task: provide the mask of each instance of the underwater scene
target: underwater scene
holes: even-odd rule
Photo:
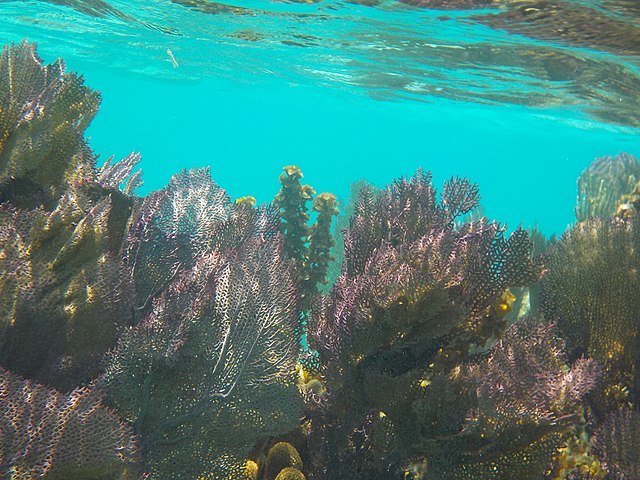
[[[0,480],[640,480],[640,3],[635,0],[226,0],[0,0]]]

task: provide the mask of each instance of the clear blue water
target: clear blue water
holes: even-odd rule
[[[213,178],[233,196],[253,195],[261,202],[270,200],[280,187],[277,178],[283,165],[298,164],[317,191],[331,191],[345,198],[351,182],[363,178],[381,186],[401,175],[410,175],[420,166],[433,172],[437,184],[453,175],[465,176],[480,184],[486,216],[514,225],[539,225],[545,234],[560,233],[574,220],[575,179],[595,157],[625,151],[639,156],[640,94],[632,89],[637,78],[638,57],[595,47],[529,38],[491,28],[470,18],[484,12],[417,9],[389,0],[374,8],[340,2],[299,4],[247,1],[239,9],[212,2],[189,2],[122,0],[105,2],[78,0],[48,1],[0,1],[0,42],[34,40],[47,63],[62,56],[70,69],[82,73],[90,87],[103,93],[102,107],[88,132],[93,150],[103,158],[141,151],[144,183],[141,194],[163,187],[171,175],[186,167],[211,165]],[[553,76],[553,64],[563,72]]]

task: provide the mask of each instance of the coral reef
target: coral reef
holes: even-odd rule
[[[629,408],[624,408],[610,415],[594,434],[594,449],[607,471],[607,479],[629,479],[640,478],[640,460],[637,453],[640,447],[640,415],[637,410],[633,410]]]
[[[638,294],[638,273],[640,262],[637,246],[640,241],[640,227],[637,219],[607,219],[595,218],[577,225],[566,233],[561,240],[551,247],[546,255],[546,264],[549,270],[542,282],[542,306],[548,321],[556,322],[567,343],[568,352],[571,360],[586,356],[600,361],[604,368],[603,382],[596,404],[600,417],[612,409],[616,410],[630,402],[637,406],[640,392],[640,381],[638,369],[640,354],[637,337],[639,328],[637,312],[640,307]]]
[[[62,394],[54,390],[20,378],[0,367],[0,477],[15,479],[40,478],[67,480],[110,479],[137,479],[135,467],[136,444],[131,428],[121,421],[118,415],[101,405],[99,391],[94,388],[78,388],[68,394]]]
[[[69,183],[75,180],[90,177],[93,173],[93,157],[83,138],[84,131],[97,112],[100,101],[98,94],[84,86],[81,77],[65,72],[64,62],[58,61],[51,65],[45,65],[35,52],[35,45],[25,43],[4,47],[0,56],[0,192],[0,201],[10,200],[20,208],[34,208],[41,204],[51,209]]]
[[[578,196],[575,212],[577,221],[581,222],[595,217],[608,218],[618,212],[620,205],[631,204],[626,196],[633,192],[640,177],[640,161],[633,156],[625,153],[620,153],[614,157],[606,156],[595,159],[591,164],[580,176],[577,183],[578,187]],[[633,207],[629,206],[627,210]]]
[[[331,227],[338,210],[336,197],[301,184],[302,172],[295,166],[285,167],[275,203],[258,207],[250,195],[233,201],[203,167],[174,175],[167,186],[140,199],[132,194],[141,183],[138,153],[114,163],[110,157],[100,168],[82,136],[100,100],[59,62],[44,67],[31,44],[4,47],[0,59],[0,477],[16,479],[175,479],[328,480],[332,479],[527,480],[615,480],[638,477],[640,362],[638,311],[640,163],[628,154],[597,159],[578,181],[577,224],[553,243],[520,228],[507,235],[506,228],[480,215],[478,186],[465,179],[451,178],[437,195],[430,175],[420,170],[411,178],[401,178],[381,191],[361,184],[345,233],[341,271],[330,291],[323,293],[336,249]]]
[[[122,336],[117,347],[107,358],[106,372],[101,383],[109,401],[135,428],[142,437],[143,456],[150,473],[156,478],[242,478],[246,456],[255,442],[264,437],[293,429],[296,425],[300,406],[294,373],[299,341],[294,333],[298,319],[298,285],[283,250],[283,240],[278,231],[278,216],[273,208],[256,209],[230,201],[226,193],[212,182],[206,169],[175,175],[167,188],[145,199],[130,233],[126,257],[137,293],[136,309],[143,315],[138,325]]]
[[[82,78],[64,72],[64,63],[43,66],[32,45],[22,43],[4,48],[0,57],[0,130],[0,232],[0,360],[0,364],[16,373],[63,390],[68,390],[96,376],[102,354],[115,344],[118,335],[128,321],[130,308],[125,294],[126,284],[120,263],[121,246],[134,202],[117,187],[126,181],[125,191],[138,185],[137,174],[131,175],[139,158],[134,155],[100,170],[94,168],[95,159],[83,140],[83,132],[96,112],[100,96],[82,85]]]
[[[506,326],[503,312],[496,306],[504,302],[506,288],[527,284],[538,279],[542,269],[529,258],[531,245],[525,232],[519,229],[507,238],[498,224],[483,220],[456,225],[456,221],[477,206],[479,197],[477,187],[464,179],[446,181],[439,203],[428,173],[418,172],[413,178],[399,180],[378,195],[366,188],[361,191],[360,200],[345,237],[345,259],[342,273],[322,309],[314,312],[311,340],[321,353],[330,397],[328,408],[312,414],[311,451],[322,455],[323,473],[314,472],[312,478],[387,478],[397,476],[409,465],[432,454],[439,438],[459,435],[462,423],[472,404],[461,383],[452,380],[452,376],[477,348],[501,333]]]
[[[429,457],[433,478],[452,479],[534,479],[541,478],[541,473],[551,470],[556,461],[557,452],[574,432],[581,419],[581,402],[586,393],[594,388],[601,371],[593,360],[579,359],[567,368],[563,342],[554,335],[553,327],[533,317],[526,317],[512,325],[484,360],[461,368],[461,377],[473,386],[474,402],[463,423],[460,434],[438,440],[438,449]]]

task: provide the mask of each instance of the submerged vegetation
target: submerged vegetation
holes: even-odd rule
[[[257,480],[410,479],[441,480],[470,479],[629,479],[639,477],[640,342],[638,338],[640,161],[629,155],[599,158],[580,178],[576,225],[551,244],[519,228],[507,236],[505,227],[478,214],[479,187],[464,178],[450,178],[438,193],[424,170],[379,190],[365,184],[359,185],[337,242],[330,226],[339,209],[336,197],[301,184],[302,171],[288,165],[280,178],[282,189],[270,205],[256,206],[252,196],[233,201],[204,168],[178,172],[165,188],[141,198],[134,193],[140,182],[136,153],[98,168],[83,133],[98,109],[99,97],[60,62],[44,66],[31,44],[5,46],[0,57],[0,479],[250,479]]]

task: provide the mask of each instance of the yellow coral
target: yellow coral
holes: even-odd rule
[[[243,196],[245,197],[240,197],[235,200],[235,204],[239,205],[244,206],[252,207],[256,205],[256,201],[255,197],[251,196]]]
[[[292,467],[298,470],[302,470],[302,461],[298,452],[294,446],[287,442],[278,442],[270,449],[267,457],[264,478],[266,480],[275,480],[278,476],[280,472],[288,467]]]
[[[255,461],[251,460],[247,460],[247,461],[244,467],[245,472],[247,480],[257,480],[259,467],[258,466],[258,465]]]
[[[295,468],[291,467],[287,467],[280,471],[275,479],[276,480],[305,480],[306,478],[303,473],[299,470]]]
[[[499,316],[503,316],[510,312],[516,299],[515,295],[507,288],[500,296],[496,301],[493,306],[494,310]]]

